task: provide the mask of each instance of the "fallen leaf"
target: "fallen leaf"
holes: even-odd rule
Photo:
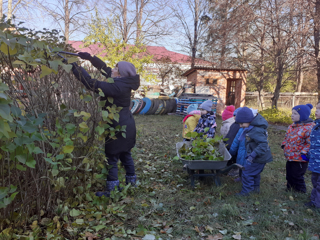
[[[48,225],[52,220],[48,218],[42,218],[40,222],[41,225]]]
[[[238,205],[238,207],[244,207],[246,204],[242,202],[240,202],[236,205]]]
[[[253,222],[252,225],[257,225],[258,223],[257,222]]]
[[[248,220],[241,223],[245,226],[248,226],[253,224],[253,220],[251,219]]]
[[[215,223],[214,227],[218,229],[223,229],[223,228],[219,223]]]
[[[289,199],[292,201],[294,201],[294,198],[291,196],[289,196]]]
[[[313,213],[313,212],[311,209],[307,209],[308,214],[309,213]]]
[[[211,235],[208,236],[207,240],[219,240],[223,239],[223,235],[219,233],[213,236]]]
[[[223,230],[220,230],[219,232],[224,235],[227,234],[228,230],[227,232],[227,229]]]
[[[213,232],[211,231],[215,230],[211,227],[209,226],[206,226],[205,229],[211,233]]]
[[[194,210],[196,208],[192,206],[191,208],[190,206],[190,211]]]
[[[200,233],[200,231],[198,227],[199,226],[195,226],[195,228],[194,228],[196,232]]]
[[[96,235],[89,232],[86,232],[85,235],[86,238],[87,236],[88,240],[90,240],[97,239],[97,236]]]
[[[237,233],[236,235],[232,235],[233,238],[239,240],[241,240],[241,235]]]
[[[38,227],[38,221],[33,221],[32,225],[30,225],[31,229],[33,230]]]
[[[155,236],[151,234],[149,234],[145,235],[142,239],[143,240],[154,240],[157,238]]]

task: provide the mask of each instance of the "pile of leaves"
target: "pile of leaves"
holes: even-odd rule
[[[193,140],[191,144],[189,143],[191,142],[186,142],[179,150],[180,157],[186,160],[202,160],[219,161],[223,161],[224,157],[220,154],[219,149],[219,145],[223,138],[222,136],[216,136],[213,138],[207,138],[207,135],[204,135],[204,133],[191,132],[186,135],[187,137],[191,137]]]

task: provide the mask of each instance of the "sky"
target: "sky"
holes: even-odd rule
[[[17,9],[15,13],[16,18],[15,23],[22,21],[26,22],[22,25],[25,27],[37,30],[42,30],[43,28],[52,29],[59,29],[59,25],[54,21],[45,13],[37,8],[31,5],[28,6],[28,7]],[[176,43],[180,41],[181,35],[175,34],[172,36],[165,37],[161,39],[156,43],[152,43],[147,45],[159,46],[163,46],[168,50],[186,54]],[[70,40],[82,41],[86,36],[85,32],[77,31],[70,36]],[[59,0],[47,0],[52,4],[57,2]],[[7,8],[6,3],[4,3],[4,13],[6,14]],[[88,13],[88,22],[92,14]]]

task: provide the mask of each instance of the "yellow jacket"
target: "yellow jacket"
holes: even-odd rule
[[[194,114],[193,116],[189,116],[185,121],[183,124],[183,132],[182,134],[183,138],[190,139],[190,137],[186,137],[186,134],[190,132],[193,132],[201,116],[202,115]]]

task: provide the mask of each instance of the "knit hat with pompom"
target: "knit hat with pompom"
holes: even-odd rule
[[[233,115],[233,114],[235,110],[235,107],[232,105],[229,106],[228,105],[224,111],[223,110],[222,116],[222,120],[224,121],[234,116]]]
[[[309,118],[311,111],[311,110],[313,107],[313,105],[308,103],[309,104],[303,105],[298,105],[292,108],[292,110],[296,110],[299,113],[300,117],[300,121],[305,121]]]

